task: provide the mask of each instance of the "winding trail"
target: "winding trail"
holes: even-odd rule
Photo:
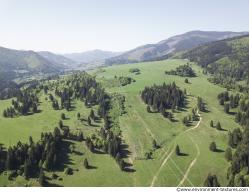
[[[167,156],[161,164],[158,170],[154,176],[151,183],[150,187],[153,187],[157,178],[160,173],[162,169],[173,153],[174,151],[174,143],[173,148],[169,154],[168,153],[169,150],[167,150],[163,156]],[[200,154],[200,151],[198,146],[190,136],[191,141],[195,144],[197,150],[197,154],[195,158],[190,164],[182,179],[178,185],[179,186],[183,184],[187,178],[189,173],[191,169],[194,165],[197,159]],[[200,124],[202,120],[201,114],[200,116],[198,109],[197,111],[197,115],[199,116],[199,120],[197,124],[193,127],[189,129],[185,130],[185,131],[178,135],[178,138],[181,135],[193,130],[194,130],[199,127]]]

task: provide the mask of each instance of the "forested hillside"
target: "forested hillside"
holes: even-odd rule
[[[243,80],[248,81],[249,73],[249,36],[248,35],[239,37],[218,41],[201,46],[186,52],[181,57],[186,58],[191,61],[195,62],[206,70],[208,73],[213,74],[213,77],[210,79],[212,82],[221,84],[227,87],[234,87],[236,81],[241,81]]]

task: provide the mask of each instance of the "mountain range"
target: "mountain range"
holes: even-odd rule
[[[224,39],[244,35],[249,33],[247,32],[232,32],[228,31],[224,32],[210,31],[191,31],[180,35],[177,35],[161,41],[155,44],[149,44],[141,46],[126,52],[118,56],[106,59],[105,63],[108,65],[116,64],[131,63],[145,61],[157,60],[161,58],[167,58],[167,56],[173,53],[177,52],[191,49],[203,44],[210,42]]]
[[[39,53],[32,51],[27,51],[17,50],[0,47],[0,71],[3,72],[8,72],[12,71],[21,72],[44,73],[51,73],[58,72],[66,68],[65,64],[60,63],[52,62],[47,59],[39,54]]]
[[[74,61],[79,63],[80,64],[95,62],[98,62],[103,61],[108,58],[116,56],[122,53],[118,52],[104,51],[103,50],[95,49],[97,50],[93,50],[79,53],[74,53],[64,54],[64,56]]]
[[[249,33],[247,32],[227,32],[205,31],[193,31],[172,37],[154,44],[150,44],[144,45],[123,53],[98,50],[98,49],[81,53],[57,54],[46,51],[39,52],[31,51],[17,50],[0,47],[0,72],[1,76],[8,74],[7,76],[15,77],[14,73],[56,73],[73,68],[82,69],[88,69],[100,66],[107,65],[131,63],[135,62],[155,60],[165,59],[175,53],[193,49],[198,46],[232,37],[242,36]]]

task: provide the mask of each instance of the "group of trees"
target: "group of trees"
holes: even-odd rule
[[[164,114],[167,109],[171,109],[180,108],[185,106],[185,95],[183,91],[177,87],[175,83],[173,82],[173,83],[168,85],[164,84],[159,86],[155,85],[151,87],[145,87],[141,94],[141,97],[144,102],[150,106],[155,110],[162,113],[164,116]]]
[[[54,110],[59,110],[60,108],[59,104],[56,98],[51,94],[49,94],[49,98],[52,103],[52,106]]]
[[[8,72],[1,73],[0,71],[0,99],[8,99],[16,96],[20,91],[19,86],[15,83],[9,79],[7,79],[7,77],[2,76]]]
[[[9,147],[7,151],[0,147],[0,171],[9,170],[18,170],[18,174],[22,175],[26,178],[33,177],[37,176],[37,173],[40,173],[41,180],[44,185],[44,180],[42,180],[43,169],[50,170],[55,170],[58,165],[58,159],[60,150],[60,146],[62,141],[62,136],[58,128],[55,128],[53,133],[42,133],[39,142],[34,142],[31,136],[29,139],[29,143],[24,143],[18,142],[16,145]]]
[[[204,102],[202,98],[200,97],[198,97],[197,100],[197,106],[200,111],[204,112],[206,109],[205,103]]]
[[[196,75],[194,71],[190,66],[188,62],[187,64],[183,65],[180,65],[180,66],[175,69],[177,70],[165,71],[165,74],[170,75],[176,75],[186,77],[195,77]]]
[[[188,114],[190,115],[184,117],[182,121],[185,126],[189,126],[191,122],[196,121],[200,120],[199,119],[199,117],[197,113],[197,109],[193,108],[192,110],[192,114]]]
[[[235,148],[238,146],[242,139],[242,133],[240,129],[241,128],[235,128],[237,129],[233,129],[231,133],[231,131],[228,132],[228,143],[230,147]]]
[[[125,166],[124,160],[122,158],[124,154],[123,153],[121,143],[121,138],[117,135],[116,135],[109,129],[101,128],[99,134],[101,138],[99,138],[94,135],[91,137],[87,137],[85,142],[86,144],[86,145],[91,152],[95,152],[96,150],[100,150],[108,154],[114,158],[116,158],[115,159],[120,167],[121,170],[124,170]]]
[[[244,98],[241,98],[239,103],[239,107],[238,111],[235,116],[235,121],[241,125],[242,126],[244,126],[249,127],[249,101],[247,97],[245,95]]]
[[[136,82],[134,81],[136,80],[130,77],[123,76],[119,76],[118,78],[116,75],[114,80],[116,83],[115,82],[116,86],[125,86],[132,83],[132,82]]]
[[[212,119],[210,122],[210,127],[215,128],[218,130],[222,130],[222,129],[221,125],[219,121],[217,123],[215,127],[214,122]]]
[[[18,115],[26,115],[29,113],[37,113],[38,111],[38,106],[39,100],[36,94],[28,90],[24,90],[26,91],[21,91],[17,94],[16,99],[17,100],[12,99],[12,106],[8,108],[3,111],[3,116],[6,117],[14,117]]]
[[[228,112],[229,114],[230,108],[234,108],[238,107],[240,99],[240,95],[238,94],[235,95],[235,96],[231,94],[230,96],[228,92],[229,91],[225,91],[225,92],[220,93],[217,97],[219,101],[219,104],[224,106],[224,110],[227,114]]]
[[[125,165],[123,159],[122,160],[123,155],[121,147],[121,139],[119,135],[114,134],[111,128],[112,125],[109,114],[111,100],[112,98],[110,97],[96,80],[85,72],[84,72],[74,74],[64,82],[68,86],[63,91],[59,91],[59,89],[56,89],[55,94],[61,98],[61,106],[65,108],[70,108],[70,104],[73,98],[78,99],[84,101],[86,107],[90,107],[94,105],[99,105],[98,110],[96,115],[92,108],[87,119],[88,124],[91,125],[92,121],[96,120],[97,115],[104,120],[104,125],[100,132],[100,138],[95,136],[86,138],[85,143],[91,152],[95,152],[97,150],[101,150],[106,153],[110,154],[111,156],[115,158],[122,171]],[[72,137],[72,135],[69,131],[67,127],[63,126],[63,122],[59,123],[64,135],[68,137]],[[78,113],[76,118],[80,119],[80,114]],[[79,137],[75,137],[76,139]]]
[[[140,69],[138,68],[133,68],[129,69],[130,74],[131,73],[134,73],[136,75],[140,74]]]
[[[220,187],[220,184],[219,183],[216,175],[209,174],[204,182],[204,187]]]
[[[248,174],[247,170],[249,166],[249,160],[248,162],[249,156],[249,128],[245,127],[244,131],[241,133],[238,129],[231,134],[230,132],[229,143],[231,147],[236,147],[236,149],[234,153],[231,158],[231,165],[228,171],[229,186],[249,186],[247,174]]]

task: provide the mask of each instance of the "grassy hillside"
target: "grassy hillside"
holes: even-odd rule
[[[125,96],[125,113],[120,116],[120,108],[118,104],[112,105],[111,114],[120,128],[123,142],[128,145],[127,150],[128,155],[125,159],[126,162],[131,164],[133,171],[129,172],[121,171],[113,158],[106,154],[101,154],[91,153],[81,142],[67,141],[75,146],[75,153],[68,153],[64,163],[64,169],[54,172],[62,179],[50,179],[51,185],[68,186],[180,186],[203,186],[204,181],[209,173],[216,174],[221,185],[227,186],[226,171],[229,165],[226,160],[222,151],[226,149],[227,145],[227,130],[231,130],[240,126],[234,122],[234,117],[224,113],[223,108],[217,101],[217,95],[225,89],[206,81],[209,76],[202,74],[202,69],[194,64],[190,65],[195,71],[197,77],[189,78],[189,83],[184,83],[185,77],[170,75],[165,75],[165,71],[173,70],[180,65],[186,64],[186,60],[167,60],[163,61],[142,63],[115,66],[89,71],[89,73],[95,76],[98,81],[105,83],[109,80],[113,80],[115,77],[128,76],[136,80],[125,86],[108,86],[107,93],[118,93]],[[63,122],[72,129],[82,129],[85,135],[90,135],[101,128],[103,120],[92,127],[80,122],[76,118],[78,111],[86,118],[91,109],[85,107],[81,101],[77,100],[73,101],[74,109],[71,111],[56,111],[52,109],[51,103],[45,100],[45,95],[40,93],[40,106],[41,112],[30,116],[23,116],[12,119],[0,117],[0,142],[6,147],[12,145],[20,140],[27,142],[30,135],[37,140],[42,131],[52,131],[54,127],[58,125],[61,113],[64,112],[68,118]],[[165,82],[167,84],[174,82],[183,90],[186,89],[187,95],[187,106],[182,110],[175,110],[173,114],[175,121],[172,122],[165,118],[159,113],[147,113],[146,106],[140,96],[140,92],[147,86],[151,86],[155,84],[161,85]],[[199,112],[201,117],[199,122],[194,122],[187,128],[182,122],[183,117],[191,113],[192,109],[197,106],[197,96],[202,97],[207,106],[207,112]],[[14,181],[8,181],[8,176],[3,173],[0,176],[0,185],[19,186],[29,185],[34,186],[39,184],[36,179],[25,180],[22,176],[18,176]],[[213,120],[216,124],[219,120],[222,126],[226,131],[219,131],[210,127],[210,120]],[[0,101],[0,115],[5,107],[10,106],[11,100]],[[213,141],[215,141],[220,152],[211,152],[208,145]],[[83,160],[86,156],[93,168],[86,170],[83,165]],[[177,143],[180,147],[181,151],[186,155],[178,157],[175,153],[175,147]],[[66,176],[63,170],[67,167],[71,167],[74,171],[73,175]],[[134,67],[140,69],[140,74],[133,74],[129,70]],[[154,150],[152,144],[153,139],[160,145],[159,149]],[[145,153],[152,151],[152,159],[145,160]],[[46,176],[51,178],[52,172],[46,172]],[[62,151],[65,146],[62,146]]]

